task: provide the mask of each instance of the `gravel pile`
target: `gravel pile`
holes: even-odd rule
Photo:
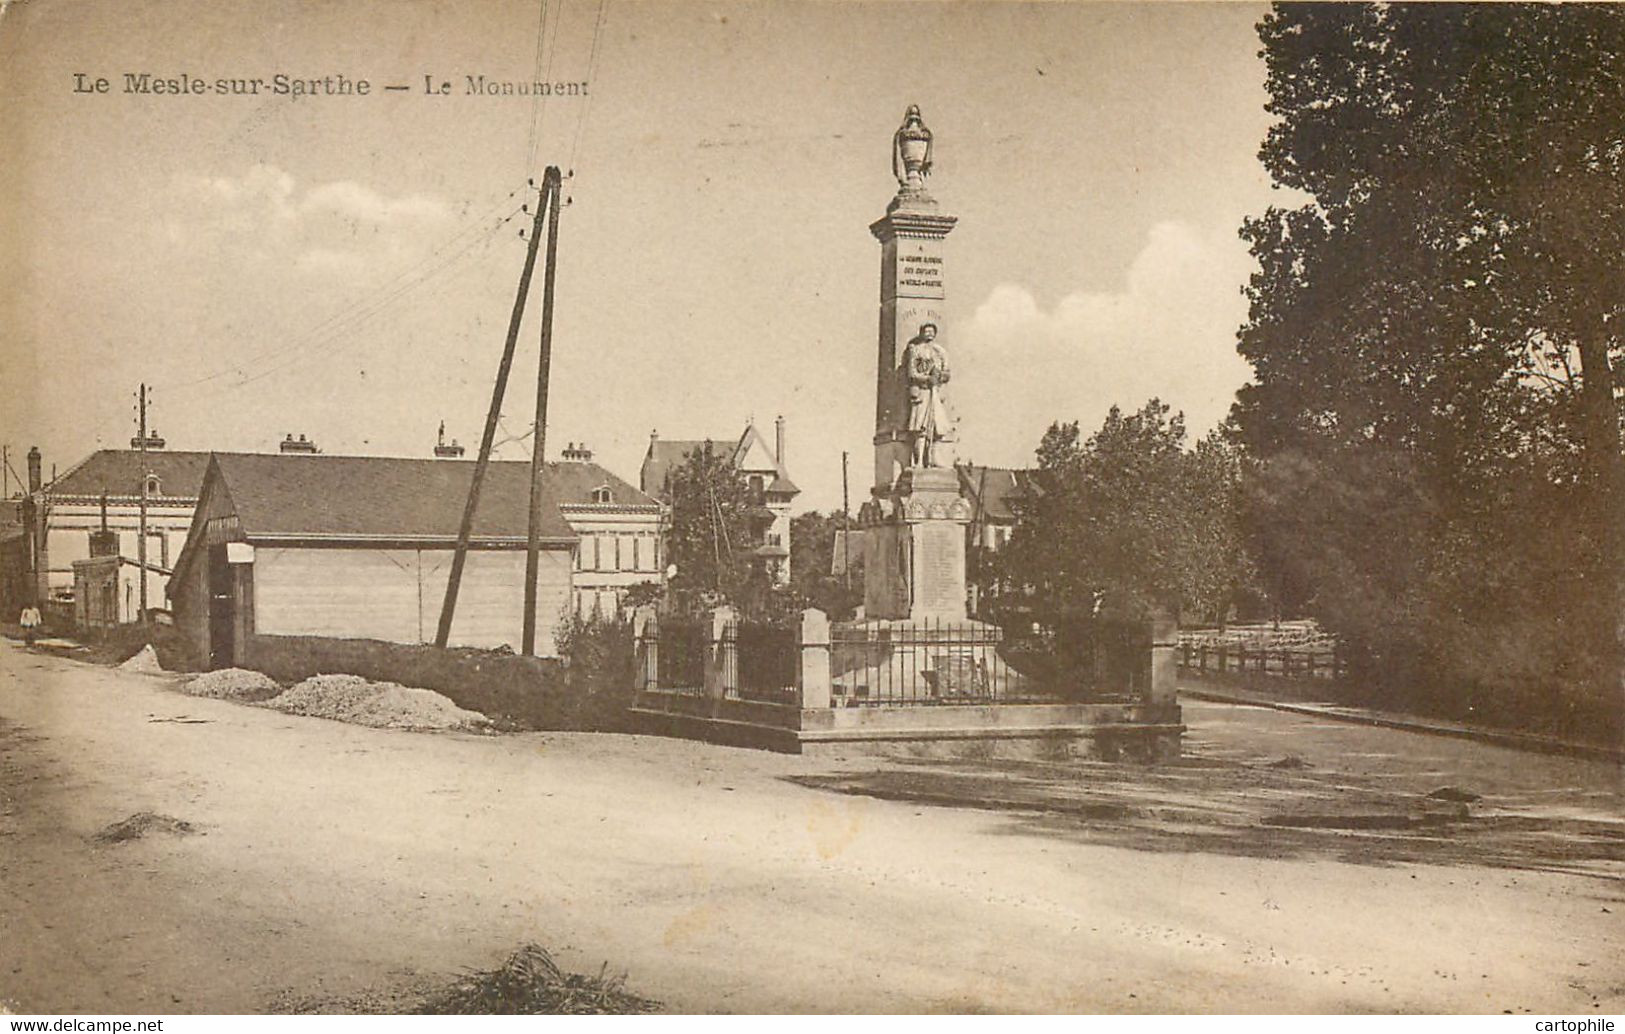
[[[159,662],[154,648],[150,643],[143,646],[141,650],[119,665],[119,669],[145,674],[163,674],[163,669]]]
[[[180,685],[181,691],[189,695],[247,702],[255,702],[269,700],[282,692],[281,686],[265,674],[255,671],[238,668],[228,668],[205,673]]]
[[[288,713],[333,719],[371,727],[417,730],[472,730],[486,728],[490,721],[480,713],[460,708],[448,698],[431,690],[407,687],[392,682],[374,682],[352,675],[318,675],[301,682],[274,698],[266,701],[264,705]]]

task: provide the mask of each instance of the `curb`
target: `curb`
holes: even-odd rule
[[[1193,688],[1181,684],[1179,691],[1181,695],[1208,701],[1262,707],[1288,713],[1365,725],[1478,741],[1509,748],[1625,764],[1625,749],[1570,741],[1536,735],[1454,724],[1447,724],[1411,717],[1327,707],[1322,705],[1276,701],[1257,696],[1211,689],[1207,687]]]

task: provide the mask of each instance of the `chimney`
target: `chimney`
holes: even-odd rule
[[[448,444],[445,439],[445,424],[441,422],[434,451],[435,458],[455,459],[460,458],[464,455],[465,449],[453,438]]]
[[[280,444],[279,451],[284,454],[317,454],[319,450],[315,442],[309,440],[302,434],[295,440],[293,434],[288,434]]]
[[[154,429],[149,429],[145,441],[145,449],[149,451],[161,450],[165,448],[166,442]],[[143,439],[138,435],[130,438],[130,448],[138,450],[143,448]]]
[[[593,457],[593,453],[587,446],[585,442],[577,443],[571,441],[562,453],[562,457],[565,461],[574,462],[590,462]]]
[[[31,494],[40,491],[42,484],[42,455],[38,447],[34,445],[27,454],[28,481],[28,489]]]
[[[781,415],[776,418],[776,448],[775,457],[778,465],[782,470],[785,465],[785,418]]]

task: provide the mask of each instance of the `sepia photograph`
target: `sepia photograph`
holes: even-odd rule
[[[1494,1017],[1510,1031],[1610,1032],[1625,1013],[1625,4],[893,0],[0,0],[0,1009],[10,1030],[159,1032],[226,1015],[303,1028],[410,1015],[872,1016],[1097,1016],[1118,1027],[1226,1016],[1282,1031],[1312,1016]]]

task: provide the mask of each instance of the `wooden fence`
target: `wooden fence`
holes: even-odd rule
[[[1307,649],[1250,647],[1243,644],[1210,646],[1186,643],[1181,645],[1179,653],[1180,668],[1189,672],[1212,673],[1258,674],[1297,679],[1317,679],[1340,680],[1347,674],[1346,660],[1339,649]]]

